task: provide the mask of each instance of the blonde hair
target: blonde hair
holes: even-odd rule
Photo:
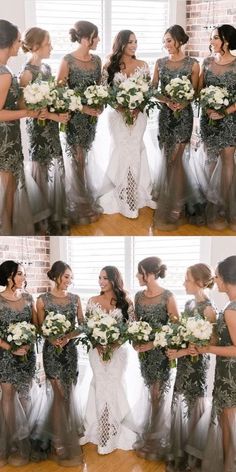
[[[206,264],[202,263],[198,263],[189,267],[188,267],[187,271],[191,271],[190,272],[196,284],[200,286],[199,282],[203,284],[203,288],[207,288],[211,289],[214,285],[214,273],[211,267]]]
[[[41,46],[47,34],[48,35],[49,35],[48,31],[40,28],[38,27],[32,27],[25,32],[23,36],[22,43],[22,49],[25,53],[30,52],[32,52],[35,47],[36,47],[36,51]]]

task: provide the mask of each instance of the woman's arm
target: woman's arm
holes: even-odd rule
[[[198,352],[203,353],[209,353],[217,355],[223,357],[236,357],[236,311],[234,310],[226,310],[224,315],[226,324],[228,328],[230,336],[232,341],[232,345],[230,346],[212,346],[210,345],[202,347],[197,347]]]
[[[177,305],[177,303],[174,296],[172,295],[168,298],[167,303],[167,309],[169,318],[171,322],[177,322],[179,318],[179,311]]]
[[[199,87],[199,79],[200,67],[198,62],[194,62],[192,69],[191,78],[191,82],[193,87],[195,91],[198,91]]]
[[[33,111],[24,109],[25,110],[10,110],[4,109],[5,104],[10,87],[11,86],[12,78],[10,74],[3,74],[5,75],[0,75],[0,121],[14,121],[18,119],[29,117],[36,117],[38,116],[38,112]]]
[[[38,297],[36,303],[37,317],[39,325],[40,326],[42,325],[45,318],[45,309],[43,301],[41,297]]]

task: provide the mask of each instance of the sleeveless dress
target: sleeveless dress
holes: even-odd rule
[[[120,213],[128,218],[137,218],[139,214],[139,209],[148,206],[154,209],[156,205],[151,196],[152,188],[152,182],[144,139],[144,135],[147,125],[147,117],[145,113],[140,112],[137,117],[133,125],[129,126],[125,123],[122,113],[108,106],[102,115],[106,115],[106,124],[107,128],[109,148],[109,161],[100,190],[98,189],[99,196],[98,200],[103,209],[104,213],[109,214]],[[102,147],[97,152],[97,161],[101,160]],[[104,129],[99,132],[104,132]],[[137,73],[137,69],[134,73]],[[116,73],[114,79],[116,78]]]
[[[204,144],[205,160],[205,164],[211,165],[215,162],[215,168],[213,172],[209,177],[203,187],[203,191],[207,200],[207,221],[212,222],[220,217],[224,217],[230,222],[236,223],[236,167],[234,161],[234,167],[232,171],[232,180],[229,191],[225,194],[224,189],[224,182],[222,182],[222,164],[220,156],[220,151],[229,146],[236,147],[236,113],[234,112],[226,116],[219,120],[214,120],[214,125],[210,125],[208,116],[202,112],[200,123],[200,128],[201,138]],[[209,57],[203,61],[204,87],[207,87],[211,85],[223,87],[226,87],[231,96],[230,104],[235,102],[236,74],[236,59],[229,64],[224,65],[220,65],[215,62],[214,57]]]
[[[172,392],[171,385],[171,374],[168,359],[163,348],[156,348],[139,354],[141,372],[146,385],[149,387],[151,395],[150,402],[150,411],[144,431],[136,443],[134,447],[138,454],[150,460],[159,460],[164,457],[169,447],[169,436],[171,419],[170,410]],[[168,323],[169,319],[167,308],[168,299],[173,295],[169,290],[164,290],[160,295],[153,297],[146,297],[144,291],[139,291],[135,296],[135,313],[137,319],[148,322],[152,328],[156,329]]]
[[[159,115],[159,124],[158,137],[160,148],[163,154],[163,160],[162,167],[159,178],[153,193],[154,196],[157,201],[157,207],[154,217],[154,226],[158,228],[158,222],[163,223],[173,223],[177,222],[177,216],[182,211],[194,192],[189,176],[189,145],[192,133],[193,125],[193,112],[191,104],[185,107],[180,113],[178,117],[175,117],[174,113],[166,104],[162,103]],[[168,56],[157,60],[160,80],[160,90],[162,94],[166,96],[165,86],[174,78],[184,76],[191,77],[193,67],[197,60],[191,57],[187,56],[181,60],[176,62],[170,61]],[[173,159],[174,153],[179,143],[187,143],[181,160],[177,157]],[[197,209],[192,209],[193,214]]]
[[[73,460],[75,465],[80,465],[82,458],[82,453],[79,444],[79,437],[83,431],[83,427],[74,396],[74,388],[77,382],[78,373],[77,358],[77,349],[73,339],[66,344],[59,354],[56,348],[46,338],[43,348],[43,361],[46,379],[52,382],[47,382],[47,407],[44,412],[44,419],[41,419],[39,426],[34,435],[34,451],[39,453],[46,449],[45,443],[50,442],[52,447],[56,449],[58,456],[54,457],[58,462],[68,460]],[[78,296],[70,293],[64,298],[56,297],[50,293],[45,293],[40,296],[44,304],[45,311],[63,314],[71,323],[71,330],[75,330],[75,322],[77,318],[77,314]]]
[[[50,221],[51,228],[49,228],[51,234],[60,234],[63,230],[63,226],[68,225],[67,206],[67,201],[65,189],[65,172],[59,134],[59,128],[58,123],[52,120],[46,120],[46,124],[42,127],[38,123],[37,119],[27,118],[26,123],[27,131],[29,139],[29,154],[31,162],[32,175],[39,187],[50,209],[51,216]],[[47,81],[52,77],[51,68],[46,64],[42,64],[38,66],[27,63],[23,69],[29,71],[32,75],[32,83],[38,78]],[[32,188],[31,197],[34,198],[34,191]]]
[[[96,125],[89,115],[79,112],[72,113],[66,129],[66,147],[67,159],[65,163],[66,171],[66,190],[69,202],[69,214],[74,224],[87,224],[92,222],[102,211],[95,203],[90,189],[88,184],[87,167],[87,154],[95,137]],[[95,55],[92,56],[90,61],[82,61],[75,58],[72,54],[68,54],[63,58],[68,64],[69,69],[68,78],[68,87],[75,89],[82,93],[87,87],[96,83],[100,83],[101,77],[101,59]]]
[[[235,433],[236,429],[236,357],[226,357],[216,356],[215,385],[214,383],[212,418],[205,446],[202,468],[202,472],[234,472],[236,465],[236,437]],[[226,310],[232,310],[236,312],[236,301],[231,301],[220,314],[217,323],[217,331],[219,342],[219,346],[229,346],[233,345],[225,319],[224,314]],[[222,430],[224,426],[228,433],[227,444],[227,450],[224,458]],[[231,409],[227,416],[227,409]]]
[[[16,393],[13,398],[9,393],[7,398],[0,397],[0,460],[7,459],[8,455],[18,454],[25,459],[29,459],[30,449],[30,431],[29,418],[31,405],[32,401],[31,396],[31,391],[32,381],[34,377],[36,360],[34,350],[30,350],[27,355],[27,360],[23,361],[21,357],[12,354],[11,352],[0,347],[0,384],[9,384],[14,387]],[[10,324],[21,321],[32,322],[32,297],[27,293],[23,293],[21,299],[14,301],[9,301],[0,295],[0,338],[6,339],[4,335]]]
[[[141,395],[144,387],[142,381],[139,371],[137,354],[129,344],[125,343],[115,350],[110,360],[106,362],[101,359],[96,348],[89,351],[89,359],[93,374],[93,377],[90,385],[85,417],[85,435],[82,439],[82,443],[92,442],[97,445],[99,454],[108,454],[116,449],[131,450],[137,437],[136,431],[141,418],[133,418],[134,414],[142,416],[142,408],[144,408],[143,398]],[[86,312],[90,313],[97,304],[89,300]],[[129,317],[133,318],[133,307],[129,308]],[[109,311],[110,315],[117,315],[117,309]],[[119,315],[122,317],[121,310]]]
[[[185,356],[178,359],[176,376],[173,395],[172,408],[171,444],[169,456],[168,458],[175,463],[175,467],[191,466],[196,465],[197,459],[193,457],[195,455],[195,451],[206,437],[204,434],[204,424],[199,426],[203,419],[205,411],[209,411],[207,395],[207,376],[210,365],[210,358],[209,354],[199,355],[198,361],[192,361],[190,356]],[[212,302],[208,299],[197,303],[194,299],[188,301],[185,306],[184,312],[187,317],[191,317],[195,315],[195,309],[201,317],[205,320],[204,312],[207,307],[212,307]]]
[[[33,220],[26,190],[24,186],[24,173],[23,156],[21,143],[20,120],[15,120],[11,121],[0,121],[0,235],[34,235]],[[20,95],[20,89],[16,77],[12,76],[10,70],[5,65],[0,65],[0,75],[11,75],[11,83],[5,103],[4,108],[8,110],[17,110],[17,101]],[[13,201],[13,208],[11,208],[10,201],[11,197]]]

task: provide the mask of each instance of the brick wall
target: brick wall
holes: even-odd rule
[[[186,30],[190,37],[188,45],[188,53],[193,56],[198,57],[206,57],[209,53],[209,44],[210,30],[206,30],[204,27],[212,24],[216,25],[226,23],[236,26],[236,9],[235,0],[215,0],[214,2],[209,0],[186,0],[187,12],[186,25]],[[214,5],[214,11],[213,8],[213,3]]]
[[[49,287],[49,282],[46,274],[50,267],[50,237],[0,237],[0,263],[8,259],[14,260],[18,262],[23,262],[26,271],[27,279],[27,288],[31,294],[35,294],[47,291]]]

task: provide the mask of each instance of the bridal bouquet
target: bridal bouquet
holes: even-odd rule
[[[71,327],[71,322],[67,319],[65,315],[58,313],[59,312],[50,311],[49,313],[48,311],[41,327],[41,331],[44,337],[54,339],[56,339],[63,336],[70,331]],[[62,350],[62,347],[56,346],[56,350],[59,354]]]
[[[107,105],[108,101],[108,90],[107,86],[103,85],[93,84],[95,85],[91,85],[86,88],[83,94],[84,95],[83,100],[83,104],[90,106],[97,109],[102,108]],[[90,118],[91,122],[96,123],[97,119],[97,117],[91,116]]]
[[[55,83],[52,80],[44,81],[39,78],[35,82],[29,83],[23,90],[23,94],[26,105],[30,110],[40,110],[48,107],[51,103],[51,92]],[[45,127],[45,120],[38,119],[38,124]]]
[[[87,351],[91,347],[95,347],[100,344],[104,349],[102,353],[102,357],[103,361],[107,361],[111,359],[115,343],[123,343],[124,324],[122,320],[122,313],[120,309],[115,309],[108,313],[104,312],[101,307],[97,304],[91,304],[88,308],[88,310],[86,314],[87,320],[84,326],[80,328],[80,332],[82,331],[83,335],[79,342],[87,346]]]
[[[63,86],[59,85],[51,89],[50,94],[51,102],[49,108],[49,112],[61,113],[65,113],[71,111],[73,112],[78,110],[81,111],[83,107],[81,97],[79,93],[72,89],[67,86]],[[59,128],[61,132],[66,132],[66,124],[61,122]]]
[[[213,324],[207,320],[203,319],[197,312],[196,315],[192,317],[182,317],[181,324],[185,332],[184,337],[186,342],[200,346],[204,346],[208,344],[212,335],[213,329]],[[194,362],[198,361],[199,356],[191,356],[191,360]]]
[[[191,101],[193,100],[195,93],[194,89],[191,82],[186,75],[181,77],[178,77],[171,79],[169,83],[165,87],[165,91],[167,95],[172,101],[177,102],[181,104],[186,105]],[[173,111],[176,118],[178,118],[179,117],[181,112],[180,110]]]
[[[150,85],[150,77],[148,71],[144,68],[142,69],[138,69],[132,76],[128,77],[124,74],[119,72],[115,74],[112,87],[110,85],[109,96],[109,103],[111,107],[115,108],[119,107],[124,117],[125,123],[130,126],[134,124],[136,117],[134,110],[144,111],[145,107],[149,105],[151,108],[153,104],[152,99],[153,94]]]
[[[187,347],[187,343],[185,339],[185,330],[181,323],[169,323],[166,325],[164,325],[156,332],[153,344],[155,347],[159,347],[163,348],[165,347],[171,349],[179,349]],[[170,367],[175,369],[176,365],[176,360],[174,359],[169,361]]]
[[[220,113],[225,114],[225,108],[230,105],[229,104],[229,93],[227,89],[228,88],[223,87],[211,85],[207,87],[202,89],[200,93],[200,104],[203,110],[210,109],[212,109]],[[215,122],[215,121],[211,119],[209,119],[209,124],[214,126]]]
[[[32,324],[25,321],[21,321],[23,322],[12,323],[8,326],[6,340],[11,346],[11,350],[14,351],[16,350],[20,347],[24,345],[31,345],[31,346],[36,342],[36,338],[37,334],[36,331],[36,327]],[[21,356],[21,360],[25,361],[27,360],[27,355],[23,355],[25,356]]]

